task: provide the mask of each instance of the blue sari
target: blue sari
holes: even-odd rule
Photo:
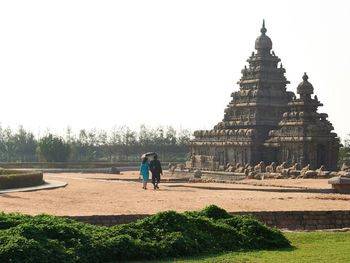
[[[148,162],[144,163],[142,163],[140,167],[140,171],[141,175],[142,175],[143,181],[147,181],[149,178],[149,171],[150,167]]]

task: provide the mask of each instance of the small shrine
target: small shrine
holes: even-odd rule
[[[328,115],[324,113],[317,113],[317,107],[322,106],[316,95],[312,99],[313,89],[313,85],[308,80],[308,76],[304,72],[303,80],[297,87],[298,98],[293,97],[292,101],[288,103],[289,111],[284,113],[278,129],[269,131],[269,138],[264,145],[271,150],[271,154],[275,160],[279,160],[279,162],[284,161],[288,163],[298,163],[305,167],[308,163],[313,170],[323,165],[330,170],[336,170],[337,164],[339,145],[339,141],[336,134],[332,132],[333,128],[332,124],[327,120]]]

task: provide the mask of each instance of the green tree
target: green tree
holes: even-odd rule
[[[166,133],[165,140],[167,144],[172,146],[176,145],[177,141],[177,133],[175,129],[172,126],[168,126],[167,129]]]
[[[6,137],[3,129],[1,125],[0,126],[0,160],[3,161],[7,161],[7,152],[6,141]]]
[[[137,146],[137,134],[136,132],[131,130],[129,127],[125,126],[122,131],[122,139],[123,153],[125,156],[125,160],[128,161],[129,161],[130,154],[131,155],[135,154],[135,146]]]
[[[118,128],[115,126],[114,126],[111,133],[108,138],[108,151],[109,157],[111,161],[115,160],[120,159],[121,154],[122,136],[121,137],[120,127]]]
[[[178,144],[182,146],[186,146],[188,145],[191,138],[191,132],[189,130],[185,129],[181,129],[179,133],[178,140]]]
[[[39,142],[38,147],[38,154],[48,162],[63,162],[67,161],[70,153],[70,149],[69,144],[68,144],[60,137],[56,136],[52,134],[48,134],[48,135],[42,138]]]
[[[32,132],[27,131],[22,127],[24,126],[20,126],[18,132],[13,135],[12,138],[13,143],[16,147],[15,148],[15,155],[16,159],[22,161],[20,162],[33,161],[35,160],[35,155],[37,144],[37,142]]]
[[[13,132],[10,127],[7,127],[3,132],[4,136],[5,148],[6,161],[11,162],[11,161],[15,161],[16,159],[17,146],[15,141],[14,138]]]
[[[151,130],[143,124],[140,127],[138,137],[139,143],[142,147],[143,152],[151,143],[152,141],[152,130]]]

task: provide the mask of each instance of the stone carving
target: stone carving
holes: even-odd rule
[[[194,178],[201,178],[202,177],[202,173],[201,170],[195,170],[194,174]]]
[[[170,174],[174,174],[176,168],[176,164],[170,163],[168,165],[168,171],[172,173]]]
[[[299,171],[301,170],[301,165],[299,163],[295,163],[294,165],[290,167],[290,170],[294,170]]]
[[[317,178],[319,174],[319,172],[314,170],[311,170],[310,168],[310,164],[307,165],[301,169],[300,174],[301,175],[297,178],[305,178],[303,179],[312,178]]]
[[[301,169],[301,176],[303,177],[304,176],[306,172],[310,170],[310,164],[307,165]]]
[[[342,177],[349,177],[350,179],[350,172],[346,171],[340,171],[335,174],[333,174],[333,177],[337,176]]]
[[[260,173],[266,172],[266,166],[264,162],[262,160],[258,165],[254,166],[254,171]]]
[[[316,170],[318,178],[330,178],[332,177],[331,172],[332,171],[325,171],[327,170],[320,171]]]
[[[177,164],[176,167],[178,169],[181,171],[184,171],[185,169],[185,165],[181,163],[182,164]]]
[[[236,163],[235,168],[235,172],[238,172],[236,170],[241,167],[241,164],[240,163]]]
[[[275,173],[276,171],[276,163],[274,162],[273,161],[270,165],[266,166],[266,172],[271,173]]]
[[[298,175],[299,177],[301,173],[300,170],[294,170],[288,169],[288,177],[294,179],[298,177]]]
[[[326,170],[324,165],[321,165],[320,168],[316,169],[316,172],[321,172]]]
[[[302,175],[302,178],[308,179],[306,178],[317,178],[318,174],[318,172],[316,171],[310,170],[305,171]]]
[[[282,175],[283,171],[287,168],[287,166],[286,162],[283,162],[282,164],[276,167],[276,171],[277,173],[281,173]]]
[[[341,167],[341,171],[350,171],[350,166],[345,162],[344,162]]]
[[[257,180],[264,180],[264,174],[256,172],[255,170],[253,173],[254,174],[253,178]]]
[[[227,166],[226,170],[224,171],[229,172],[234,172],[236,168],[236,166],[232,164],[229,163]]]
[[[253,171],[251,172],[249,172],[247,177],[245,178],[250,179],[254,179],[254,177],[256,173]]]
[[[246,168],[242,166],[239,170],[239,173],[245,173],[246,169]]]
[[[329,178],[331,178],[337,176],[338,176],[338,172],[334,171],[331,171],[329,174]],[[350,176],[350,173],[349,174]]]

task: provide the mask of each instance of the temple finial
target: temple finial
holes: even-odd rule
[[[265,34],[267,31],[265,27],[265,21],[263,18],[263,24],[261,30],[260,30],[263,35],[265,35]]]
[[[305,82],[306,81],[308,80],[308,76],[305,71],[304,74],[302,78]]]

